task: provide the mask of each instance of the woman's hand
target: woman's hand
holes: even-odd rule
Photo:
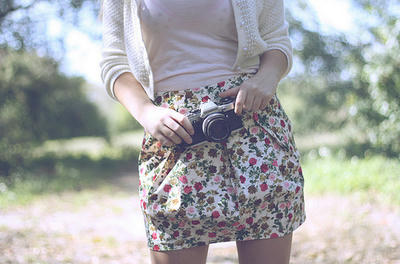
[[[183,139],[186,143],[191,144],[192,142],[191,135],[195,134],[194,133],[194,129],[191,123],[188,118],[184,115],[172,109],[153,105],[148,105],[142,113],[142,125],[146,131],[150,133],[154,137],[160,141],[162,145],[172,146],[174,144],[180,144]]]
[[[249,79],[245,80],[241,85],[220,93],[219,96],[224,97],[236,97],[235,103],[234,110],[236,114],[241,115],[242,110],[255,111],[264,109],[268,104],[270,100],[276,92],[277,82],[272,80],[260,81],[255,75]]]
[[[260,66],[256,74],[249,79],[245,80],[240,86],[230,89],[220,94],[221,97],[231,96],[232,97],[236,96],[235,106],[234,107],[235,113],[240,115],[243,109],[251,111],[255,111],[264,109],[276,92],[277,86],[288,66],[287,56],[280,50],[272,49],[263,53],[260,57]]]

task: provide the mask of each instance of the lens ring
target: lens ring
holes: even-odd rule
[[[217,112],[218,113],[213,113],[208,116],[204,119],[202,127],[205,137],[212,141],[216,142],[220,142],[226,139],[230,136],[231,131],[229,125],[226,121],[226,117],[223,113]]]

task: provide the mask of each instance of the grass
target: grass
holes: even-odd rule
[[[308,157],[303,160],[303,170],[305,182],[305,192],[312,194],[322,194],[327,192],[331,192],[343,194],[355,193],[356,192],[367,198],[377,199],[387,203],[400,205],[400,162],[396,159],[390,159],[380,156],[373,156],[360,159],[355,157],[350,159],[346,159],[332,156],[314,158]]]
[[[27,205],[39,198],[41,198],[47,195],[59,194],[67,192],[71,192],[75,193],[77,198],[80,202],[94,190],[97,192],[110,193],[110,196],[113,190],[111,185],[109,184],[110,180],[118,174],[114,171],[88,167],[82,168],[67,167],[62,164],[56,164],[56,170],[51,174],[43,172],[41,174],[39,171],[26,173],[20,177],[15,178],[12,184],[8,186],[0,180],[0,208],[4,208],[16,205]]]

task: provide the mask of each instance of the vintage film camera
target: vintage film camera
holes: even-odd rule
[[[192,143],[188,144],[184,141],[179,145],[184,146],[192,146],[206,141],[215,142],[223,142],[229,137],[232,131],[242,128],[243,124],[240,116],[234,112],[234,98],[227,97],[221,99],[217,104],[209,99],[206,103],[201,103],[200,109],[190,110],[187,115],[186,115],[193,126],[195,132],[192,138]]]

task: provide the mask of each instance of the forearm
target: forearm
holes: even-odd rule
[[[138,122],[143,126],[145,120],[143,120],[143,113],[149,110],[147,109],[155,106],[148,96],[142,86],[131,73],[127,72],[120,75],[116,80],[114,84],[114,91],[116,96],[119,101]]]
[[[271,84],[278,85],[278,84],[286,70],[288,66],[286,55],[282,51],[275,49],[269,50],[263,53],[260,57],[260,63],[258,71],[251,79],[256,82],[260,84]]]

